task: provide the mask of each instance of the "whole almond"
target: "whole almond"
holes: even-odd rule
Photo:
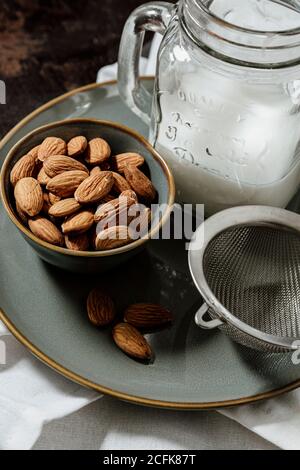
[[[90,141],[89,141],[86,152],[85,159],[88,163],[94,165],[98,165],[104,162],[110,157],[111,153],[111,149],[109,145],[104,139],[100,138],[95,138]]]
[[[44,169],[42,167],[37,176],[37,181],[38,181],[40,185],[45,186],[51,181],[51,179],[46,173]]]
[[[113,156],[112,159],[113,167],[120,173],[124,173],[125,166],[127,165],[131,165],[137,167],[139,167],[144,164],[144,157],[137,153],[129,152],[125,153],[124,153]]]
[[[12,185],[15,186],[17,182],[23,178],[28,177],[30,177],[34,175],[34,173],[36,165],[35,159],[31,154],[27,154],[18,160],[14,166],[10,174],[10,180]]]
[[[51,205],[53,205],[61,200],[62,199],[58,196],[50,192],[49,193],[49,200]]]
[[[99,166],[97,166],[93,167],[90,171],[90,176],[91,176],[101,173],[102,170],[101,169]]]
[[[114,249],[128,244],[133,241],[128,226],[116,226],[114,227],[110,227],[99,232],[96,237],[95,244],[96,250],[100,251]]]
[[[69,171],[76,170],[83,171],[89,174],[89,172],[85,165],[74,159],[68,156],[63,156],[57,155],[55,156],[51,156],[46,159],[43,165],[44,170],[49,177],[52,178],[64,172]]]
[[[27,177],[18,181],[15,187],[14,194],[16,202],[21,210],[28,215],[32,217],[38,214],[42,210],[44,202],[42,189],[40,185],[37,180],[31,177]]]
[[[61,197],[67,197],[72,196],[81,183],[88,177],[88,173],[78,170],[72,170],[74,171],[69,171],[61,173],[50,180],[50,181],[47,185],[47,190]]]
[[[99,206],[94,216],[95,223],[101,222],[101,227],[98,229],[102,230],[110,226],[121,225],[128,225],[129,222],[128,211],[131,206],[136,203],[135,199],[122,196]]]
[[[80,234],[85,232],[89,230],[92,226],[94,222],[94,216],[92,211],[88,210],[84,210],[80,212],[72,215],[66,219],[62,226],[62,230],[64,234]]]
[[[105,292],[101,289],[96,288],[91,291],[88,296],[87,303],[87,310],[89,319],[93,325],[100,327],[105,326],[109,324],[114,320],[116,312],[114,303],[111,297]]]
[[[41,145],[38,145],[36,146],[29,151],[28,154],[30,154],[35,160],[36,162],[38,159],[38,154],[40,146]]]
[[[105,203],[101,203],[98,207],[95,213],[94,218],[95,222],[97,223],[99,222],[106,217],[112,212],[116,211],[119,205],[119,198],[115,198]]]
[[[128,190],[131,190],[131,188],[129,184],[125,178],[121,175],[119,173],[113,172],[112,173],[114,178],[114,182],[113,189],[116,193],[121,193]]]
[[[134,327],[126,323],[120,323],[113,328],[113,338],[117,346],[124,352],[131,357],[145,361],[149,361],[153,358],[153,354],[150,346],[146,340],[138,330]]]
[[[136,167],[131,165],[127,165],[124,169],[125,178],[136,193],[140,197],[145,200],[149,201],[153,201],[156,195],[156,191],[152,183],[149,178]]]
[[[69,157],[70,156],[76,156],[81,154],[86,150],[87,146],[87,141],[86,137],[82,136],[76,136],[69,141],[67,145],[67,149]]]
[[[67,151],[67,146],[64,140],[60,138],[54,137],[48,137],[43,141],[38,150],[38,159],[43,162],[47,159],[46,158],[52,155],[66,155]]]
[[[84,234],[76,235],[66,235],[65,238],[65,244],[67,248],[73,251],[87,251],[89,247],[89,238],[87,234],[83,233]]]
[[[65,217],[73,214],[78,211],[81,207],[81,205],[73,198],[66,198],[68,199],[63,199],[56,203],[52,205],[49,209],[49,215],[53,216],[54,217]]]
[[[169,310],[159,305],[147,303],[138,303],[129,306],[125,311],[124,316],[124,321],[130,324],[138,329],[143,329],[147,330],[163,328],[164,327],[171,324],[173,320],[173,316]]]
[[[112,173],[104,171],[98,174],[90,176],[83,181],[80,185],[76,191],[74,196],[77,201],[82,204],[88,204],[98,202],[110,192],[112,188],[114,183],[114,179]]]
[[[42,240],[55,245],[62,246],[64,243],[64,239],[61,233],[57,227],[49,220],[45,218],[38,216],[28,222],[30,230],[39,238]]]

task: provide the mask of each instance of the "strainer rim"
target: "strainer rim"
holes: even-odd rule
[[[227,309],[217,298],[209,286],[203,268],[204,255],[208,246],[214,238],[224,231],[234,227],[250,225],[258,225],[283,227],[296,233],[300,236],[300,215],[284,209],[267,206],[258,206],[250,205],[230,208],[220,212],[205,220],[197,229],[189,245],[188,258],[189,267],[192,278],[198,290],[206,303],[214,312],[220,320],[247,334],[256,339],[261,340],[271,345],[280,347],[285,349],[296,350],[300,347],[294,343],[300,341],[300,337],[291,338],[272,335],[261,331],[251,326],[239,319]]]

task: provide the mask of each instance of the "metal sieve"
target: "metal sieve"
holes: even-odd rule
[[[189,265],[193,279],[205,302],[197,313],[195,319],[197,326],[208,329],[219,328],[237,342],[253,349],[271,352],[288,352],[300,349],[300,216],[287,210],[262,206],[244,206],[225,210],[206,220],[197,230],[189,246]]]

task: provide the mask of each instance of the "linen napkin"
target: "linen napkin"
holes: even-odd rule
[[[39,437],[44,424],[72,413],[102,397],[98,393],[88,390],[68,380],[51,370],[36,359],[10,335],[4,325],[0,323],[0,340],[5,344],[7,364],[2,366],[0,359],[0,449],[30,449]],[[244,406],[229,410],[221,410],[220,413],[236,421],[271,442],[284,449],[300,449],[300,391],[296,391],[284,396],[255,405]],[[151,75],[155,73],[156,57],[160,39],[157,35],[154,39],[148,61],[143,59],[141,65],[141,73]],[[98,76],[98,81],[108,80],[116,77],[117,64],[100,69]],[[200,412],[190,422],[196,434],[199,429],[199,423],[202,419]],[[177,413],[174,421],[169,413],[170,429],[173,429],[181,415]],[[167,413],[163,410],[154,410],[153,419],[157,421],[157,414]],[[146,428],[143,433],[147,436]],[[133,439],[132,447],[135,448]]]
[[[45,423],[62,417],[73,412],[99,398],[99,394],[67,380],[41,363],[19,343],[15,339],[0,321],[0,340],[5,347],[6,353],[6,365],[0,364],[0,450],[25,450],[30,449],[38,438]]]

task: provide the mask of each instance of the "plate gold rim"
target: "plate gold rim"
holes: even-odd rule
[[[245,404],[249,404],[276,397],[288,392],[292,391],[300,387],[300,379],[283,387],[252,396],[233,400],[228,400],[216,402],[174,402],[170,401],[149,399],[120,392],[95,383],[71,371],[54,360],[45,354],[25,337],[8,317],[6,313],[0,307],[0,319],[17,340],[22,344],[35,356],[48,366],[67,378],[79,384],[103,394],[109,395],[116,398],[137,404],[159,408],[164,408],[176,410],[207,410],[211,409],[231,407]],[[38,108],[24,118],[5,135],[0,142],[0,151],[18,131],[34,118],[46,110],[76,94],[110,85],[116,85],[117,80],[112,80],[106,82],[90,84],[73,90],[57,97]],[[140,77],[144,80],[153,80],[153,77]]]

